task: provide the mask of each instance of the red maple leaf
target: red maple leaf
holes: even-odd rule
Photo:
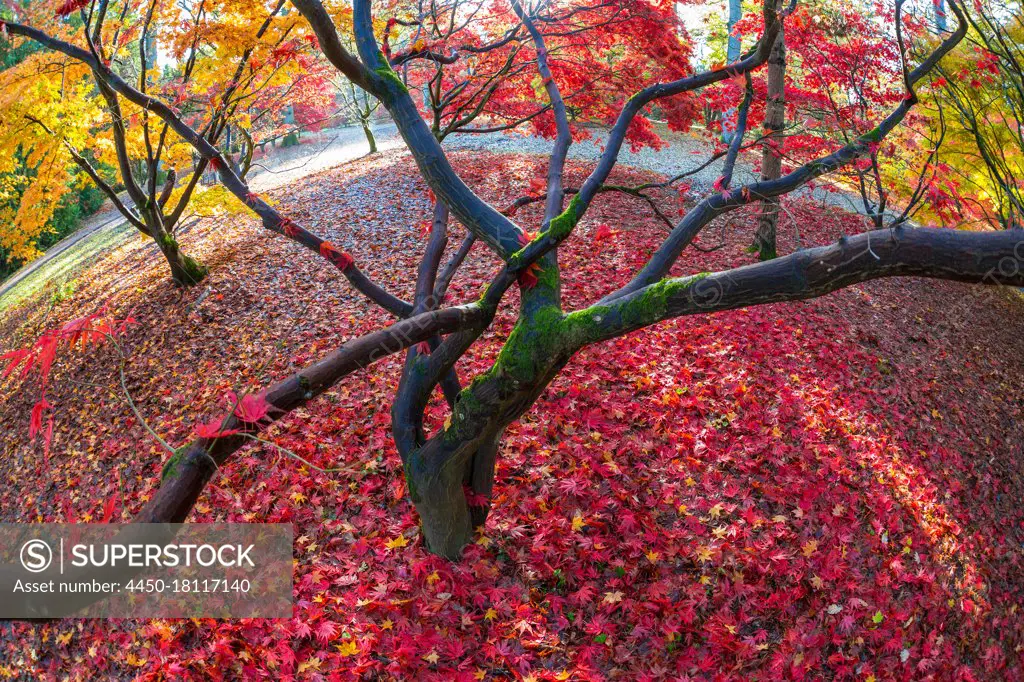
[[[350,268],[354,263],[353,257],[345,251],[338,250],[330,241],[323,241],[320,246],[320,253],[340,269],[344,272]]]
[[[212,421],[197,425],[194,429],[195,435],[201,438],[208,439],[223,437],[239,433],[238,429],[222,429],[223,419],[214,419]]]
[[[83,8],[89,4],[89,0],[67,0],[56,9],[56,15],[62,17],[66,17]]]
[[[0,362],[10,361],[0,378],[5,378],[11,374],[23,360],[27,358],[30,352],[29,348],[23,348],[10,351],[0,356]]]
[[[31,412],[29,432],[29,438],[33,440],[42,428],[42,419],[44,410],[49,409],[52,407],[43,396],[34,405]]]
[[[283,218],[279,224],[279,226],[286,236],[294,238],[299,234],[299,228],[295,222],[288,218]]]
[[[519,274],[517,280],[521,287],[528,290],[533,288],[538,284],[539,280],[537,275],[541,270],[539,263],[531,263],[530,266]]]
[[[524,247],[537,237],[537,232],[527,231],[523,231],[518,237],[519,244]]]
[[[112,497],[107,500],[104,506],[104,512],[102,517],[100,523],[109,523],[114,514],[115,506],[116,502],[116,498]]]
[[[602,223],[597,226],[594,237],[594,241],[602,241],[610,238],[620,233],[616,230],[612,230],[610,226],[606,223]]]
[[[234,412],[235,416],[247,423],[256,423],[267,417],[268,414],[273,407],[266,401],[264,392],[253,394],[246,394],[240,398],[233,392],[228,392],[227,396],[233,405],[235,405]]]
[[[336,625],[331,620],[323,620],[314,628],[316,639],[325,645],[337,635],[338,630]]]

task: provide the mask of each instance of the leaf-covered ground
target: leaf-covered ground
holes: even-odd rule
[[[291,621],[85,621],[0,625],[0,678],[260,679],[1021,679],[1024,644],[1024,523],[1020,376],[1024,365],[1023,305],[1013,295],[940,282],[905,280],[869,283],[814,301],[681,319],[583,351],[507,436],[499,464],[493,513],[462,561],[454,565],[424,553],[389,434],[388,404],[398,376],[398,358],[376,365],[273,427],[268,438],[333,473],[318,473],[271,447],[250,447],[214,478],[191,520],[290,523],[296,527],[295,616]],[[182,293],[171,288],[162,263],[138,241],[121,248],[78,277],[77,288],[4,315],[0,328],[3,350],[105,303],[140,322],[124,338],[126,386],[152,428],[175,445],[222,408],[225,391],[258,389],[385,320],[315,256],[236,217],[202,222],[181,239],[188,251],[212,266],[208,286]],[[28,441],[29,412],[38,395],[31,382],[7,381],[0,406],[0,521],[127,520],[153,492],[165,454],[133,416],[120,393],[118,356],[110,346],[60,359],[47,396],[57,415],[52,450]],[[275,195],[290,212],[348,251],[378,280],[408,295],[429,203],[409,158],[393,152],[324,173]],[[626,280],[664,232],[633,199],[602,195],[563,252],[566,305],[577,308]],[[454,157],[479,191],[500,205],[524,192],[542,167],[532,157],[497,157],[475,152]],[[857,217],[800,203],[788,205],[783,251],[861,229]],[[702,239],[714,253],[688,252],[679,273],[749,262],[750,216],[733,216]],[[452,288],[453,300],[470,300],[497,265],[479,246]],[[512,320],[515,294],[493,333],[459,368],[464,378],[486,365]],[[596,240],[601,222],[623,231]],[[434,426],[446,416],[439,401],[430,412]]]

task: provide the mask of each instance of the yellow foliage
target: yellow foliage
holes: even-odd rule
[[[183,199],[188,204],[182,214],[197,213],[207,215],[241,211],[244,207],[220,186],[185,195],[198,158],[193,147],[156,116],[123,97],[117,97],[128,163],[126,168],[119,162],[113,122],[115,115],[100,92],[89,66],[42,48],[0,74],[0,244],[19,260],[39,255],[35,245],[65,194],[76,188],[71,179],[79,173],[71,149],[85,157],[109,186],[124,186],[128,172],[140,186],[147,187],[151,149],[159,147],[159,172],[174,169],[178,184],[165,210],[169,215]],[[144,8],[108,14],[101,31],[104,56],[123,79],[176,110],[189,125],[221,143],[228,125],[248,129],[288,103],[293,84],[323,63],[315,60],[307,37],[312,32],[297,11],[276,14],[260,38],[256,30],[265,24],[277,3],[268,1],[206,0],[199,15],[196,5],[158,1],[150,26],[158,42],[159,62],[142,65],[138,46],[144,26]],[[85,48],[80,29],[57,17],[49,3],[30,3],[21,19],[57,38]],[[11,37],[16,46],[24,39]]]

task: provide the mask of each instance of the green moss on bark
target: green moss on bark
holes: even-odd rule
[[[550,237],[561,240],[568,236],[577,223],[579,219],[578,211],[580,202],[578,194],[574,195],[567,208],[560,214],[551,220],[547,232]]]
[[[197,284],[203,280],[208,273],[208,267],[200,263],[196,260],[189,256],[183,254],[182,259],[184,266],[184,284],[189,285]]]
[[[383,65],[373,70],[377,75],[389,82],[403,92],[408,93],[408,89],[401,79],[386,62]]]
[[[561,213],[550,221],[548,229],[539,236],[560,241],[566,238],[578,222],[579,218],[578,212],[580,203],[578,195],[574,195],[567,208]],[[517,268],[521,265],[527,245],[517,251],[510,256],[508,262],[510,267]]]
[[[641,294],[625,303],[620,310],[621,323],[630,330],[651,324],[665,318],[668,312],[668,305],[670,298],[689,289],[710,274],[706,272],[687,277],[661,280],[641,290]]]
[[[179,472],[181,463],[191,444],[188,444],[176,449],[164,464],[161,471],[161,484],[169,477],[177,476]]]

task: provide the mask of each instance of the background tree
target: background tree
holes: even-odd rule
[[[334,18],[318,0],[295,0],[295,5],[310,24],[326,57],[339,71],[382,102],[396,124],[437,201],[492,253],[497,269],[490,284],[464,304],[448,306],[434,293],[437,282],[451,276],[442,270],[441,240],[431,233],[415,278],[415,299],[405,302],[367,281],[349,254],[322,240],[318,249],[362,292],[401,320],[358,338],[197,430],[197,439],[179,448],[166,465],[162,486],[137,518],[143,521],[184,521],[211,474],[270,422],[313,399],[343,378],[383,357],[411,347],[392,408],[393,432],[428,550],[455,559],[471,537],[473,525],[485,517],[495,458],[504,429],[528,411],[550,382],[581,348],[675,317],[820,296],[849,285],[880,277],[921,276],[987,284],[1024,285],[1022,231],[976,232],[899,226],[845,237],[834,244],[799,250],[785,257],[722,271],[678,275],[670,273],[680,255],[714,219],[768,198],[782,196],[865,157],[899,127],[918,103],[916,88],[928,78],[938,62],[962,41],[968,29],[964,6],[950,2],[957,29],[915,63],[901,66],[903,98],[870,130],[771,181],[730,185],[740,134],[735,137],[726,160],[727,173],[719,187],[686,212],[654,252],[637,259],[641,264],[628,284],[577,310],[565,310],[557,251],[566,239],[591,239],[599,249],[599,236],[578,229],[596,195],[604,189],[630,128],[648,106],[731,79],[743,78],[745,96],[754,99],[748,75],[764,67],[788,14],[767,3],[762,9],[763,30],[754,48],[736,64],[653,83],[617,101],[619,111],[605,147],[593,170],[567,203],[562,173],[572,137],[568,108],[549,60],[554,50],[541,28],[559,5],[511,6],[528,41],[556,130],[545,181],[542,217],[532,225],[522,224],[473,193],[450,164],[430,120],[424,120],[412,93],[393,68],[402,56],[381,48],[384,31],[376,31],[369,1],[354,2],[353,29],[358,57],[345,49]],[[422,418],[430,398],[469,349],[482,339],[501,305],[516,305],[517,321],[492,364],[453,396],[447,420],[430,431]],[[164,103],[104,71],[109,88],[163,120],[206,158],[218,156],[217,150]],[[221,184],[260,216],[265,226],[305,243],[318,243],[313,235],[251,193],[231,167],[218,167]],[[34,29],[14,22],[7,27],[12,34],[46,41],[48,47],[89,64],[95,59],[66,42],[47,38]],[[900,55],[906,54],[901,5],[897,5],[891,35]],[[38,353],[31,348],[13,357],[12,366],[34,361]],[[611,98],[604,92],[593,106],[611,106]],[[505,296],[515,286],[520,296]]]
[[[181,6],[169,2],[127,3],[117,6],[104,0],[99,2],[34,3],[19,10],[27,21],[48,31],[38,44],[63,39],[80,42],[72,59],[45,49],[0,74],[0,147],[8,158],[23,158],[34,173],[12,222],[3,229],[6,246],[22,258],[37,255],[33,245],[66,191],[66,166],[74,162],[106,196],[129,223],[158,244],[177,285],[193,285],[203,278],[206,268],[180,251],[175,235],[208,166],[229,162],[229,158],[195,158],[192,147],[181,139],[168,124],[122,96],[109,84],[113,80],[130,81],[139,92],[162,98],[214,146],[233,130],[252,126],[248,106],[255,102],[262,113],[277,109],[269,94],[290,89],[302,82],[310,63],[302,55],[313,48],[295,32],[300,18],[283,16],[284,2],[243,6],[212,0]],[[157,44],[175,60],[162,70],[157,66]],[[203,198],[215,202],[220,199],[214,194]]]
[[[1024,170],[1024,21],[1019,10],[1007,12],[1002,8],[978,3],[971,15],[971,29],[967,44],[939,66],[934,84],[936,91],[932,103],[938,110],[935,115],[947,129],[946,139],[936,155],[947,173],[958,179],[964,188],[962,193],[976,197],[964,209],[1006,229],[1024,224],[1024,186],[1020,183]]]
[[[764,130],[766,135],[763,145],[761,165],[761,181],[771,181],[780,177],[782,170],[782,147],[786,108],[785,90],[786,74],[786,54],[785,31],[780,29],[768,60]],[[776,235],[779,211],[779,198],[766,198],[762,204],[753,246],[761,260],[769,260],[777,256]],[[781,6],[781,1],[776,3],[776,12]]]
[[[25,192],[34,185],[32,180],[36,175],[36,169],[27,165],[24,153],[16,152],[0,157],[0,213],[0,223],[13,227],[0,231],[0,281],[11,274],[25,261],[36,257],[39,249],[49,247],[74,230],[82,217],[95,213],[105,198],[90,182],[87,175],[72,163],[63,169],[64,184],[55,191],[43,193],[36,192],[37,199],[29,198],[25,205],[26,214],[19,219],[18,215]],[[0,40],[0,66],[5,70],[15,67],[41,48],[35,42],[23,42],[15,48],[7,41]],[[42,211],[28,208],[42,202]],[[42,166],[44,174],[52,170],[49,166]],[[49,212],[49,201],[58,204]],[[35,227],[41,219],[44,224],[41,228]],[[0,10],[1,22],[6,10]],[[40,186],[52,184],[44,182]]]
[[[371,128],[371,122],[375,113],[379,108],[379,102],[365,91],[357,88],[352,82],[346,79],[339,86],[343,109],[347,115],[358,122],[367,140],[370,155],[378,152],[377,143]]]

